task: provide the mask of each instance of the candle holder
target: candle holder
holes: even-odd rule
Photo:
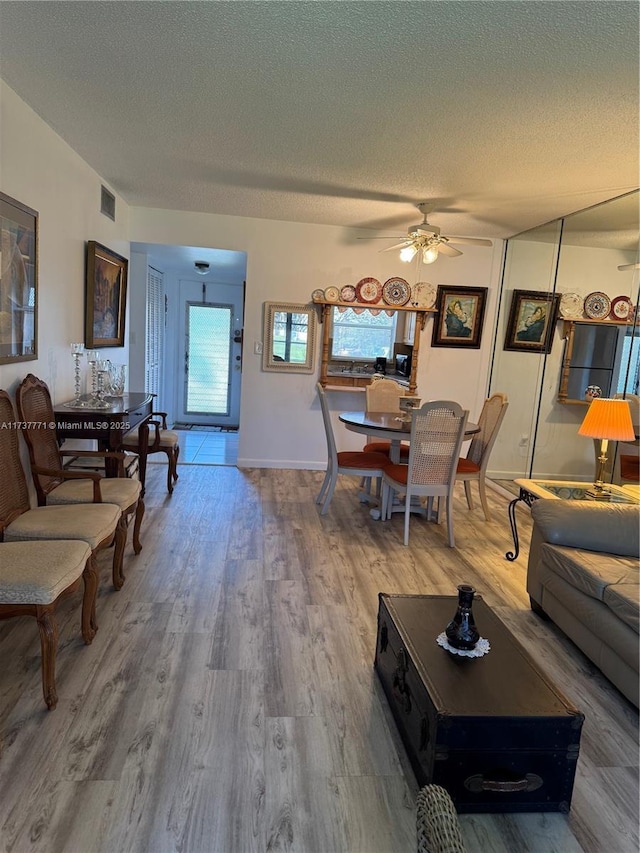
[[[71,408],[80,408],[85,406],[85,402],[81,400],[80,377],[80,359],[84,352],[84,343],[71,343],[71,351],[74,362],[74,373],[75,395],[73,400],[66,405]]]

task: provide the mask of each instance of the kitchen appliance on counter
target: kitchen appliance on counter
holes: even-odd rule
[[[403,354],[397,354],[395,357],[395,371],[397,376],[409,377],[411,370],[411,359],[409,355]]]
[[[374,365],[374,372],[386,375],[387,361],[386,357],[376,357]]]

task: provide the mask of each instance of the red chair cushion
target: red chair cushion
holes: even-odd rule
[[[407,484],[409,467],[408,465],[398,464],[388,464],[385,470],[385,474],[389,475],[394,481],[405,485]]]
[[[621,478],[625,480],[631,480],[635,482],[640,482],[640,456],[624,455],[620,454],[620,468]]]
[[[377,452],[387,454],[390,452],[390,441],[374,441],[365,445],[363,449],[364,452]],[[400,459],[408,459],[410,449],[408,444],[402,443],[400,445]]]
[[[476,463],[464,458],[459,458],[457,466],[457,473],[479,473],[480,469],[479,465]]]
[[[344,468],[367,469],[378,469],[387,467],[389,464],[389,457],[379,453],[370,453],[359,451],[343,451],[337,453],[338,465]]]

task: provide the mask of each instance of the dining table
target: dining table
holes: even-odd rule
[[[397,412],[350,411],[341,413],[338,418],[348,430],[371,437],[375,440],[387,440],[391,442],[389,455],[392,462],[396,463],[400,461],[400,446],[402,441],[410,442],[411,420],[406,420],[402,414]],[[480,431],[480,426],[476,423],[467,421],[465,429],[465,440],[471,438]]]
[[[389,459],[394,463],[400,462],[400,447],[402,441],[410,443],[411,431],[411,420],[404,417],[402,413],[394,412],[352,411],[339,413],[339,419],[348,430],[370,437],[374,440],[390,440]],[[417,512],[431,520],[437,520],[437,513],[429,513],[421,501],[416,501],[410,512]],[[470,439],[481,430],[477,423],[467,421],[465,428],[465,440]],[[371,508],[370,513],[375,520],[380,520],[380,508]],[[402,504],[395,502],[391,512],[405,510]]]

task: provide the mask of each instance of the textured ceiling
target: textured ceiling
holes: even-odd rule
[[[420,219],[414,204],[429,198],[437,201],[432,220],[445,234],[504,237],[638,187],[638,4],[634,2],[455,2],[427,0],[420,2],[277,2],[0,2],[0,76],[131,205],[389,230],[394,235]]]

